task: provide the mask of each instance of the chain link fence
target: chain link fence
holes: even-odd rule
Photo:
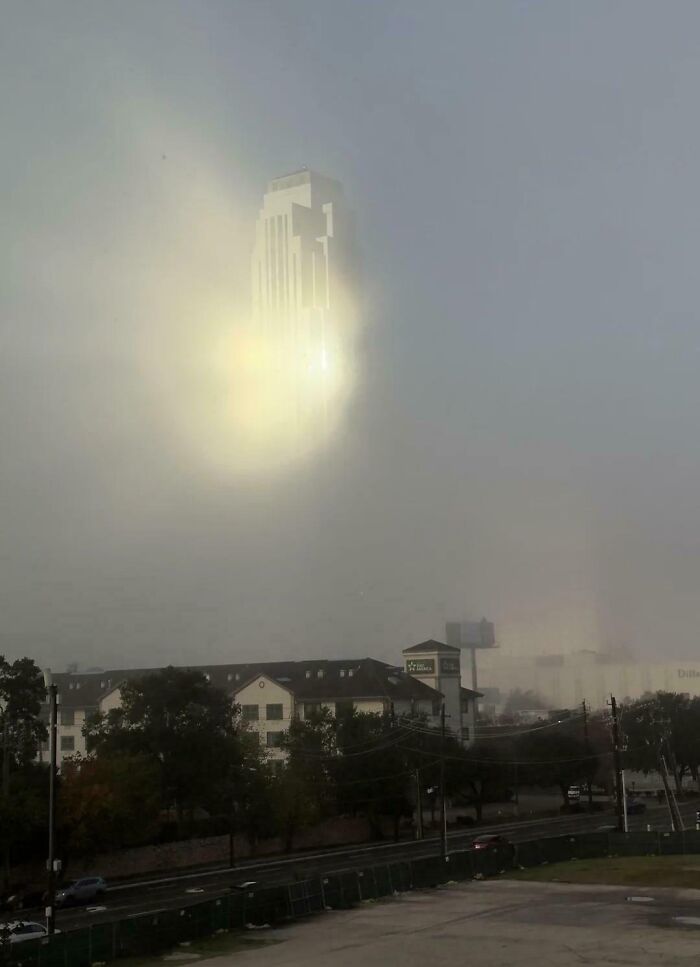
[[[363,902],[392,896],[417,888],[430,888],[452,881],[493,876],[508,869],[611,855],[665,855],[700,852],[700,831],[676,833],[641,832],[625,834],[601,832],[560,836],[485,849],[456,850],[447,857],[431,856],[372,865],[362,869],[342,870],[284,885],[247,887],[216,898],[176,908],[132,916],[122,920],[59,933],[54,938],[0,946],[0,967],[91,967],[129,957],[155,955],[220,932],[277,924],[306,917],[331,909],[346,909]]]

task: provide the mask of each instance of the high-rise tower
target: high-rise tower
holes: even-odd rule
[[[323,414],[334,392],[338,390],[342,367],[347,364],[349,336],[353,320],[350,297],[354,274],[354,236],[351,218],[345,204],[340,182],[307,169],[303,169],[270,181],[258,217],[252,261],[252,304],[254,325],[272,348],[275,369],[289,387],[300,419],[308,426],[308,419]]]

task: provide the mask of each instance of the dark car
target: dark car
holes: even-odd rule
[[[56,907],[85,903],[105,895],[107,888],[105,880],[101,877],[86,877],[63,884],[56,892]]]
[[[33,909],[43,906],[45,899],[45,891],[31,886],[21,885],[14,888],[12,892],[5,894],[0,897],[0,912],[14,912],[26,909]]]
[[[510,852],[514,852],[514,846],[506,837],[500,834],[482,834],[474,839],[472,843],[472,848],[476,850],[493,849],[500,849]]]
[[[627,815],[636,815],[643,814],[646,810],[646,803],[640,800],[634,799],[629,799],[627,802]]]

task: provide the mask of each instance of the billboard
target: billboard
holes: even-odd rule
[[[446,623],[446,636],[447,644],[459,648],[490,648],[495,646],[495,631],[493,622],[483,619],[477,622],[466,621]]]

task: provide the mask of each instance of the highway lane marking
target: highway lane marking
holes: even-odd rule
[[[686,916],[677,916],[672,919],[677,922],[685,925],[696,926],[700,926],[700,917]]]
[[[139,881],[108,887],[108,893],[170,884],[185,880],[241,872],[249,869],[262,870],[282,868],[294,864],[299,865],[306,862],[332,858],[391,850],[404,849],[412,852],[420,844],[425,845],[425,840],[408,840],[400,843],[373,844],[368,846],[358,846],[351,849],[335,850],[312,854],[305,853],[295,857],[274,860],[264,863],[246,863],[236,867],[218,867],[212,870],[194,872],[153,880]],[[575,819],[569,816],[521,821],[485,827],[475,827],[473,831],[456,831],[448,834],[448,839],[457,842],[464,840],[470,841],[474,836],[496,831],[505,832],[515,832],[524,831],[534,826],[553,826],[561,824],[586,825],[600,817],[584,816]],[[578,829],[574,829],[566,832],[575,833]]]
[[[375,844],[312,854],[302,854],[296,857],[277,859],[264,863],[245,863],[238,867],[218,867],[214,869],[187,873],[155,880],[137,881],[107,888],[112,893],[129,890],[140,892],[144,889],[154,890],[188,880],[241,873],[249,869],[262,872],[275,870],[282,872],[290,865],[298,866],[319,860],[332,861],[336,858],[377,854],[384,850],[406,851],[415,855],[420,844],[425,849],[425,841],[414,840],[401,843]],[[546,834],[547,828],[558,827],[563,824],[574,828],[562,829],[562,834],[582,833],[599,818],[594,815],[563,816],[547,819],[536,819],[497,824],[468,831],[459,830],[448,834],[449,840],[456,844],[469,843],[474,835],[495,831],[518,835],[538,826]],[[650,808],[656,811],[664,811],[662,806]],[[694,802],[685,804],[688,809]]]
[[[654,902],[655,898],[650,896],[629,896],[625,898],[628,902],[639,903],[643,903]]]

